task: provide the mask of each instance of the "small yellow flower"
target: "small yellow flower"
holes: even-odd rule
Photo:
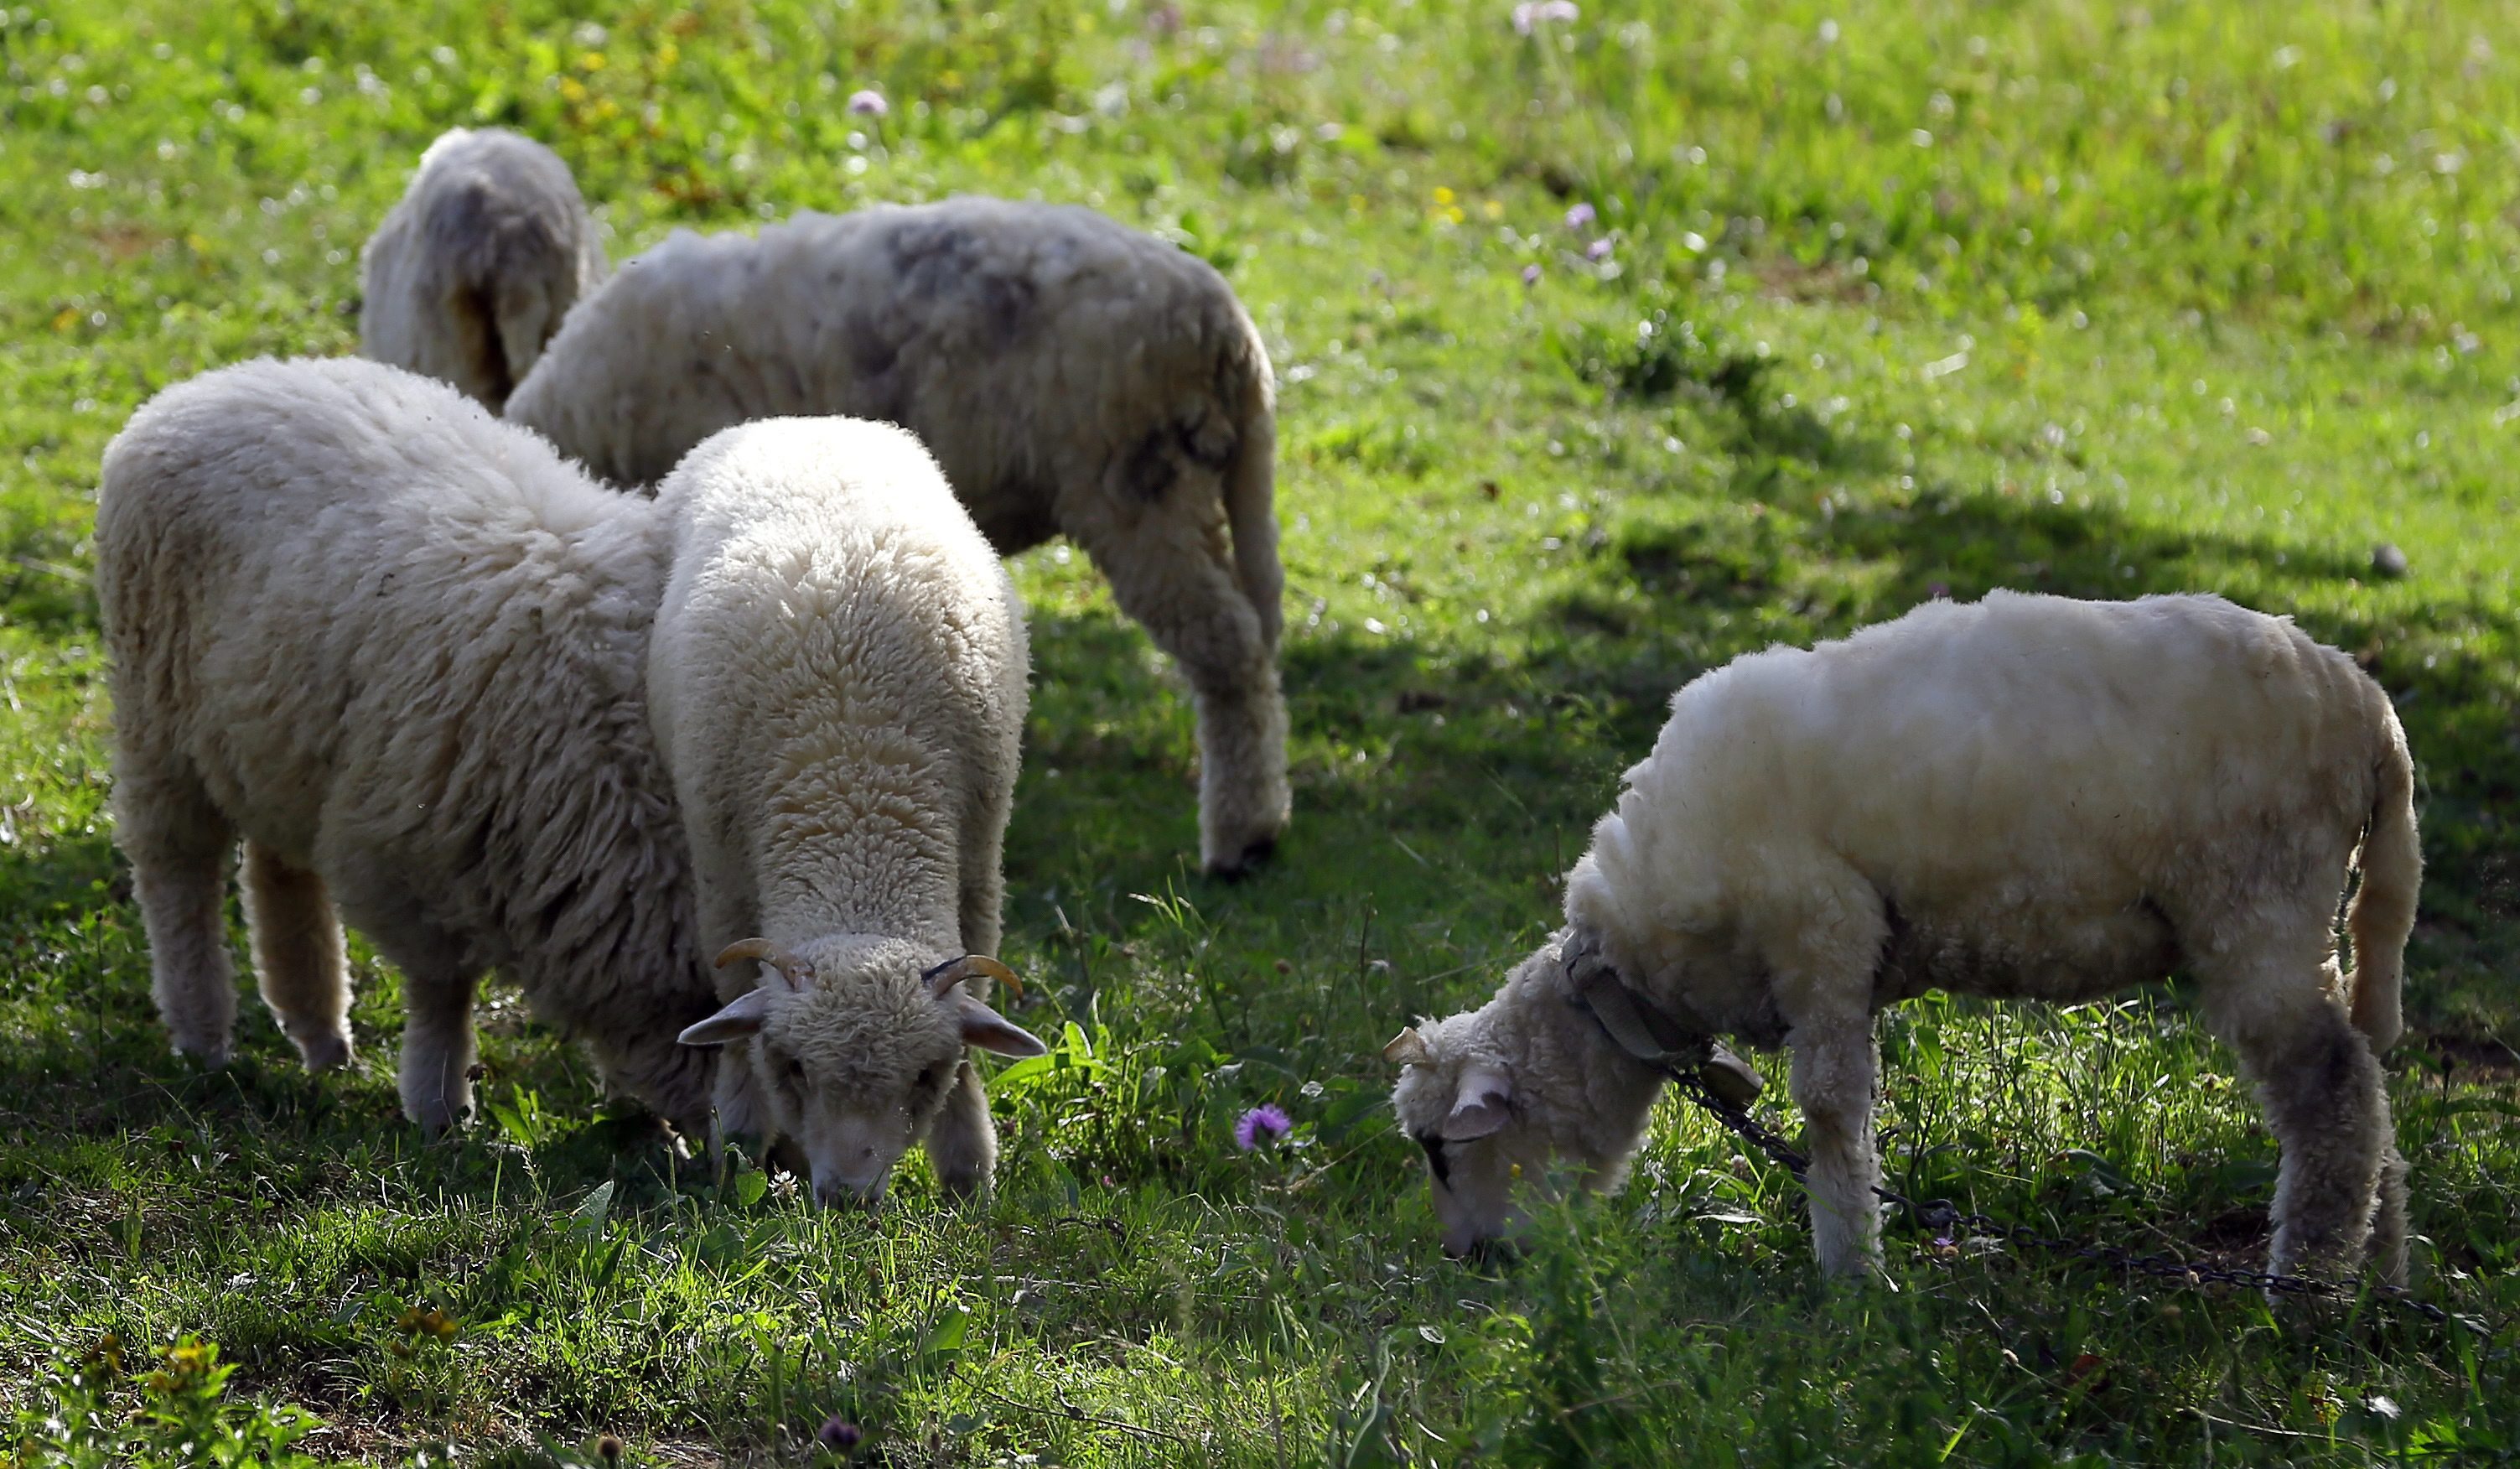
[[[1506,210],[1501,202],[1494,200],[1487,200],[1481,206],[1481,212],[1483,217],[1492,221],[1501,218]]]
[[[607,57],[601,53],[589,51],[581,54],[578,63],[580,69],[590,72],[603,70],[608,63]]]
[[[1433,191],[1433,202],[1439,206],[1449,206],[1455,203],[1457,195],[1448,187],[1438,186]]]
[[[573,77],[562,77],[559,83],[559,91],[565,101],[573,104],[583,101],[588,95],[586,87]]]

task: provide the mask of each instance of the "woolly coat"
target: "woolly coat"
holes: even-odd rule
[[[965,1041],[956,1008],[937,1004],[920,972],[956,954],[995,952],[1000,934],[1002,838],[1013,795],[1027,697],[1028,654],[1020,603],[1003,565],[941,482],[933,460],[901,429],[845,419],[763,420],[705,440],[663,484],[657,502],[673,526],[672,566],[649,661],[654,722],[694,843],[700,929],[712,946],[758,935],[810,962],[821,978],[801,995],[770,988],[764,1040],[773,1052],[808,1056],[832,1095],[910,1098],[902,1115],[835,1117],[819,1129],[790,1119],[783,1125],[812,1152],[819,1137],[861,1136],[877,1150],[851,1167],[834,1140],[813,1164],[833,1192],[879,1193],[882,1175],[945,1106]],[[975,1076],[964,1077],[966,1107],[940,1160],[982,1174],[994,1148]],[[772,1100],[730,1083],[720,1108],[740,1129]],[[747,965],[721,979],[730,1001],[754,985]]]
[[[2285,1150],[2276,1257],[2361,1240],[2394,1159],[2373,1053],[2398,1035],[2401,962],[2420,877],[2409,754],[2388,698],[2343,655],[2280,620],[2203,595],[2100,603],[1997,591],[1976,605],[1934,603],[1840,642],[1753,654],[1691,682],[1567,881],[1567,932],[1519,969],[1487,1008],[1424,1027],[1396,1099],[1414,1133],[1436,1132],[1484,1086],[1514,1118],[1480,1158],[1571,1159],[1606,1187],[1623,1173],[1658,1085],[1569,1001],[1584,947],[1684,1031],[1794,1048],[1793,1091],[1813,1127],[1815,1210],[1825,1266],[1850,1269],[1873,1248],[1870,1013],[1927,988],[2073,1002],[2188,970],[2208,1019],[2258,1079]],[[2333,916],[2359,850],[2362,879],[2349,917],[2359,968],[2348,978],[2334,964]],[[1462,1235],[1490,1232],[1497,1220],[1462,1206]]]
[[[1284,711],[1275,660],[1282,594],[1273,498],[1275,430],[1270,363],[1249,318],[1214,269],[1184,252],[1082,208],[965,197],[927,206],[871,207],[838,217],[805,213],[748,236],[678,233],[633,260],[574,312],[506,410],[610,481],[651,483],[708,434],[741,422],[781,415],[837,413],[900,424],[925,443],[993,547],[1008,555],[1060,533],[1077,542],[1110,580],[1116,601],[1178,662],[1197,701],[1202,851],[1211,870],[1232,873],[1268,851],[1288,819]]]
[[[1084,207],[965,197],[925,206],[878,205],[837,217],[807,211],[749,235],[676,233],[630,261],[551,346],[548,367],[519,386],[507,416],[541,432],[599,475],[624,484],[652,484],[706,435],[754,418],[831,412],[899,424],[927,445],[993,546],[1007,555],[1075,528],[1085,493],[1107,484],[1143,504],[1159,500],[1180,482],[1228,475],[1223,507],[1244,591],[1274,644],[1282,593],[1270,490],[1273,385],[1266,350],[1232,291],[1205,261]]]
[[[608,273],[604,250],[569,168],[551,149],[510,131],[456,129],[444,133],[425,152],[410,187],[362,250],[361,354],[445,381],[496,412],[531,370],[576,301],[596,289]]]
[[[596,484],[540,441],[440,384],[369,361],[261,361],[216,371],[163,391],[139,411],[106,452],[96,535],[97,580],[115,703],[119,833],[144,870],[197,826],[235,834],[322,878],[343,917],[422,983],[500,969],[522,987],[542,1020],[595,1044],[608,1074],[684,1126],[705,1127],[712,1054],[673,1044],[674,1032],[715,1009],[718,997],[696,945],[689,852],[645,700],[650,629],[669,569],[664,508]]]

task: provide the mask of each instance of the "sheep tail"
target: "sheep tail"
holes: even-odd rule
[[[502,400],[529,375],[558,325],[554,322],[546,283],[539,280],[518,281],[504,276],[496,289],[495,319],[500,345],[498,371],[502,384]]]
[[[1246,320],[1241,324],[1246,347],[1235,364],[1237,443],[1234,458],[1226,473],[1225,499],[1238,580],[1258,617],[1265,644],[1274,650],[1282,632],[1282,571],[1278,553],[1278,526],[1274,508],[1275,436],[1271,368],[1255,331]]]
[[[2401,1035],[2403,954],[2414,921],[2423,861],[2413,804],[2413,769],[2403,727],[2376,687],[2370,696],[2380,705],[2385,742],[2379,757],[2374,803],[2359,857],[2362,881],[2346,917],[2356,961],[2348,983],[2351,1021],[2377,1052],[2386,1050]]]
[[[541,264],[562,249],[547,222],[495,176],[476,172],[453,182],[446,203],[429,217],[433,252],[456,262],[457,285],[450,304],[467,354],[496,412],[537,361],[543,345],[556,327]]]

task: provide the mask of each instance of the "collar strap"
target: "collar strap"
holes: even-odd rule
[[[1736,1109],[1748,1107],[1764,1089],[1758,1072],[1708,1035],[1688,1032],[1666,1012],[1636,995],[1600,956],[1597,939],[1570,934],[1563,953],[1567,1002],[1589,1013],[1608,1039],[1625,1053],[1669,1079],[1695,1084],[1701,1097],[1710,1096]]]
[[[1693,1071],[1710,1060],[1715,1048],[1711,1037],[1690,1033],[1662,1010],[1639,998],[1599,955],[1598,941],[1586,937],[1569,937],[1563,955],[1569,1002],[1588,1011],[1614,1045],[1633,1058],[1666,1074],[1681,1070]]]

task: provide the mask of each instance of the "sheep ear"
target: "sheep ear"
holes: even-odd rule
[[[1466,1141],[1489,1136],[1502,1129],[1510,1118],[1511,1084],[1509,1076],[1502,1069],[1488,1064],[1474,1064],[1464,1068],[1456,1091],[1455,1105],[1441,1128],[1441,1136],[1448,1141]]]
[[[696,1046],[718,1045],[747,1037],[759,1032],[766,1017],[771,992],[765,987],[758,987],[746,992],[710,1017],[687,1028],[678,1036],[679,1043]]]
[[[958,990],[955,997],[964,1042],[1007,1057],[1025,1058],[1046,1055],[1049,1049],[1042,1040],[1009,1021],[985,1004]]]
[[[1403,1067],[1429,1064],[1434,1060],[1432,1050],[1417,1029],[1406,1028],[1382,1048],[1382,1055],[1386,1062]]]

